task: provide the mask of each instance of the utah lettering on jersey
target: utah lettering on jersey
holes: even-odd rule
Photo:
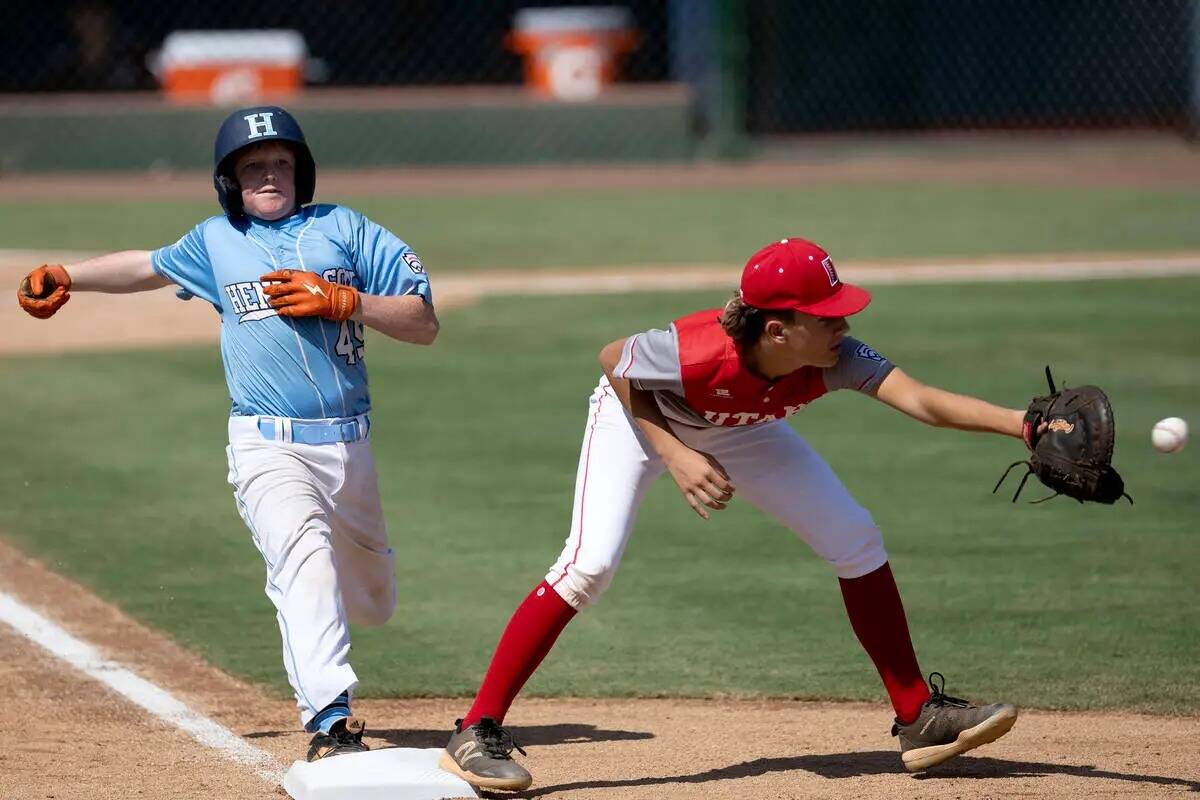
[[[778,414],[746,412],[720,412],[709,410],[703,412],[704,418],[710,423],[717,426],[739,426],[759,424],[770,422],[785,418],[796,413],[808,404],[803,403],[798,405],[785,405],[782,412]]]
[[[278,316],[278,312],[269,305],[268,299],[263,290],[263,284],[259,280],[226,284],[222,288],[230,302],[230,306],[237,315],[239,324]],[[353,270],[342,268],[329,268],[320,272],[322,279],[335,283],[357,287],[359,277]]]

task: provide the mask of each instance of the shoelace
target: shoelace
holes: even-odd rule
[[[967,708],[973,707],[968,701],[944,694],[945,677],[939,672],[933,672],[929,674],[928,682],[931,692],[931,696],[927,704],[940,707],[950,706],[954,707]],[[935,681],[935,677],[940,679],[940,687]]]
[[[524,756],[528,755],[515,741],[509,731],[497,724],[490,718],[483,718],[477,725],[477,734],[486,753],[493,758],[511,760],[511,753],[514,748]]]

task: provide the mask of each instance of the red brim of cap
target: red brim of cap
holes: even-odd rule
[[[871,301],[871,294],[866,290],[857,286],[843,283],[833,295],[819,302],[805,306],[794,306],[795,310],[814,316],[823,317],[843,317],[856,314],[865,309]]]

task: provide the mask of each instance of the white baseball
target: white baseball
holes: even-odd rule
[[[1159,452],[1168,453],[1177,452],[1185,446],[1188,438],[1188,426],[1185,420],[1177,417],[1163,419],[1156,423],[1152,431],[1151,437],[1153,445]]]

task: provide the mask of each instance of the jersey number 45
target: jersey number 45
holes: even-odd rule
[[[363,322],[348,321],[341,321],[338,339],[335,349],[336,354],[344,357],[349,365],[353,366],[363,359],[365,342]]]

